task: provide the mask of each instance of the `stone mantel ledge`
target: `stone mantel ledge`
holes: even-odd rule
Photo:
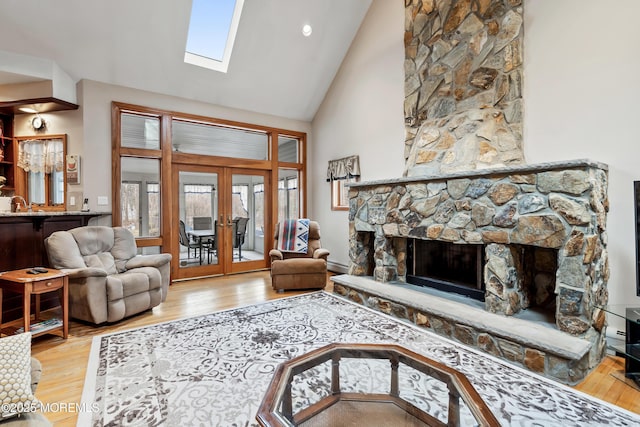
[[[407,288],[406,283],[398,282],[380,283],[367,276],[357,276],[345,274],[331,277],[331,281],[410,307],[447,319],[457,324],[467,325],[495,336],[502,337],[515,342],[572,360],[580,360],[591,349],[591,343],[587,340],[569,335],[556,329],[529,321],[488,312],[484,310],[465,304]]]
[[[512,175],[560,170],[585,168],[587,167],[600,169],[604,171],[608,171],[608,166],[607,164],[587,159],[572,160],[549,162],[534,164],[526,164],[514,166],[508,166],[456,172],[434,175],[414,175],[420,167],[415,167],[410,171],[411,175],[406,177],[390,179],[370,181],[345,184],[351,188],[359,188],[383,185],[390,185],[437,180],[439,181],[448,179],[469,178],[497,175]]]

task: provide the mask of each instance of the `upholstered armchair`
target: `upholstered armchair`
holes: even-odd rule
[[[56,231],[44,241],[51,267],[67,272],[69,276],[69,301],[71,317],[96,324],[119,321],[124,318],[153,308],[166,299],[170,282],[170,254],[138,255],[134,235],[123,227],[85,226],[66,231]]]
[[[321,247],[319,223],[310,220],[307,248],[307,253],[284,252],[278,249],[280,236],[280,224],[276,224],[274,238],[274,249],[270,250],[272,287],[278,291],[293,289],[322,289],[326,286],[327,274],[327,258],[330,253],[327,249]]]

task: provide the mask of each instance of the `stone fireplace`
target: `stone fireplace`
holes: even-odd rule
[[[515,360],[513,355],[505,356],[505,348],[522,356],[520,362],[525,366],[527,348],[543,359],[538,371],[568,382],[577,382],[603,358],[605,348],[604,313],[596,307],[607,302],[608,258],[606,250],[607,170],[605,165],[585,160],[488,169],[483,171],[459,172],[429,177],[407,177],[390,180],[353,184],[350,190],[350,251],[351,263],[348,277],[334,278],[336,292],[377,309],[398,314],[418,324],[431,326],[446,320],[449,326],[437,332],[453,337],[465,330],[464,342],[485,349],[484,344],[497,340],[491,346],[493,354]],[[484,287],[485,310],[494,316],[486,318],[497,325],[487,327],[486,323],[476,328],[475,312],[468,308],[469,318],[447,319],[446,313],[435,316],[423,307],[413,303],[394,309],[393,287],[407,282],[407,239],[442,241],[458,245],[482,245],[484,261],[482,276]],[[524,325],[524,330],[506,340],[506,331],[489,333],[492,327],[499,329],[505,318],[530,307],[534,300],[546,301],[552,298],[555,303],[555,326],[562,334],[545,343],[532,343],[528,335],[540,325]],[[563,361],[547,362],[557,346],[575,339],[583,350],[575,355],[559,357]],[[353,284],[353,277],[365,278],[387,287],[384,298],[371,288],[364,289]]]
[[[408,320],[416,324],[566,383],[578,383],[605,355],[605,314],[596,307],[607,303],[608,260],[606,231],[608,167],[592,160],[573,160],[532,165],[525,162],[522,147],[522,116],[523,0],[409,0],[405,1],[405,170],[402,178],[352,184],[349,192],[350,274],[333,277],[335,292],[368,306]],[[482,308],[423,293],[406,283],[412,279],[426,252],[408,254],[408,248],[421,247],[424,240],[472,248],[467,252],[452,251],[452,270],[461,262],[469,263],[468,274],[477,273]],[[519,314],[539,304],[553,308],[554,327],[517,318]],[[481,262],[469,255],[478,252]]]
[[[586,333],[596,319],[592,319],[593,305],[606,302],[608,270],[605,238],[607,171],[605,165],[579,160],[554,164],[533,165],[418,178],[405,178],[383,182],[354,184],[351,190],[351,253],[355,255],[351,262],[350,275],[370,275],[379,282],[406,281],[407,239],[433,240],[461,245],[483,245],[485,262],[482,274],[485,293],[486,309],[492,312],[511,315],[530,306],[532,295],[557,294],[556,322],[558,329],[576,335]],[[549,250],[536,252],[535,247]]]

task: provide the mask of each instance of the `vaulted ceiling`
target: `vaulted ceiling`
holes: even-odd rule
[[[0,5],[0,50],[53,61],[75,82],[86,79],[273,115],[307,121],[312,120],[328,89],[370,5],[372,0],[245,0],[229,68],[226,74],[184,63],[184,54],[191,7],[191,1],[145,0],[1,0]],[[0,85],[39,80],[27,68],[0,63]],[[304,37],[300,30],[306,22],[314,26],[311,37]]]

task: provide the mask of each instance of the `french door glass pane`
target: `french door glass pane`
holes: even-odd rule
[[[179,171],[179,219],[177,225],[179,231],[180,259],[179,267],[184,268],[206,265],[214,265],[219,263],[218,252],[218,215],[218,173]]]
[[[232,174],[232,211],[231,215],[233,224],[232,234],[233,250],[233,262],[251,261],[264,258],[264,214],[265,210],[264,187],[264,179],[262,175]]]
[[[146,159],[130,157],[121,157],[121,210],[122,226],[128,228],[137,237],[155,237],[160,236],[160,161],[156,159]],[[148,193],[143,196],[142,191]]]
[[[185,223],[191,227],[194,227],[194,222],[193,218],[199,218],[204,217],[213,218],[213,196],[215,192],[215,186],[211,184],[183,184],[185,215]]]

